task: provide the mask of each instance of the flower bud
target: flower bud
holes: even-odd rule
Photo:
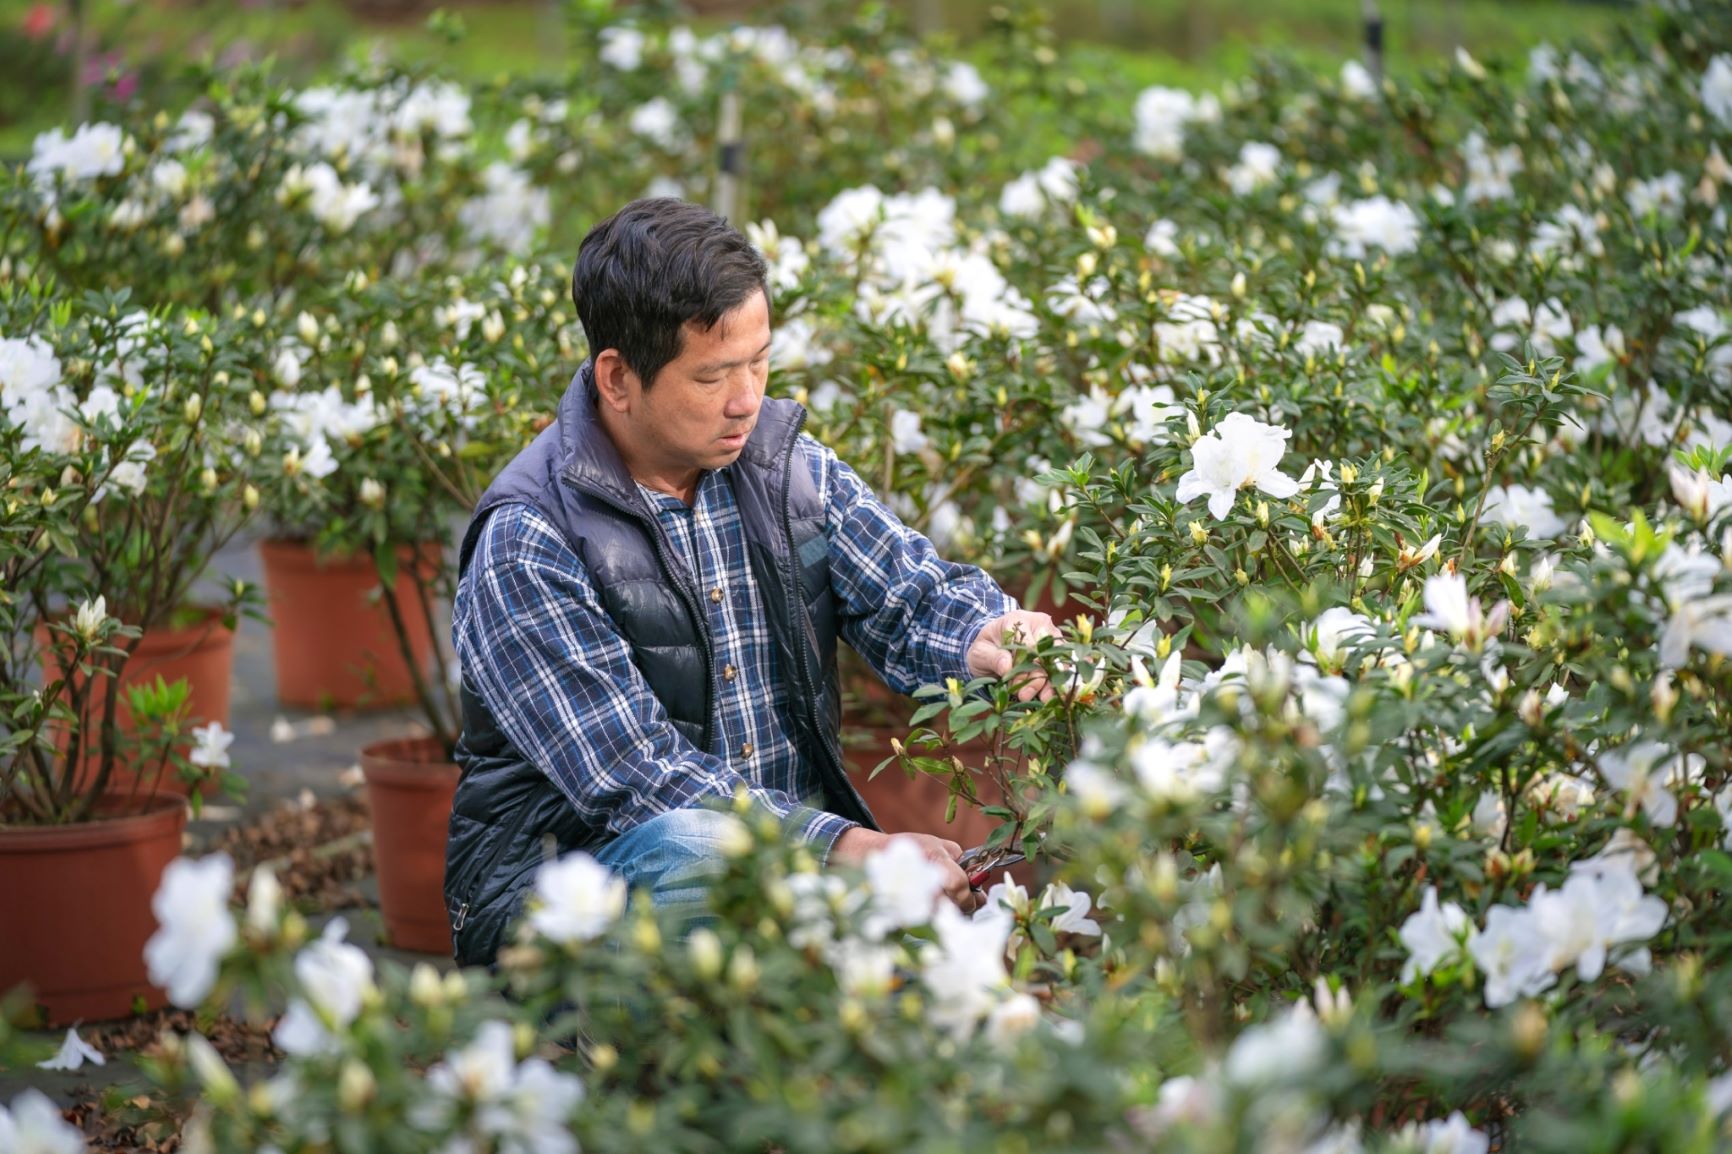
[[[257,509],[260,499],[259,491],[253,485],[247,484],[243,491],[243,506],[248,513]]]
[[[267,399],[260,391],[254,390],[249,394],[249,409],[254,416],[261,416],[267,411],[268,405]]]
[[[1232,296],[1237,299],[1243,299],[1247,293],[1247,282],[1245,274],[1241,271],[1235,273],[1230,285],[1230,291]]]
[[[297,318],[297,332],[302,342],[311,347],[316,347],[319,336],[319,329],[318,322],[307,311],[301,311]]]
[[[359,1113],[375,1097],[377,1090],[377,1081],[371,1070],[364,1063],[351,1058],[344,1064],[339,1076],[338,1087],[338,1101],[340,1109],[347,1114]]]
[[[748,945],[742,944],[736,948],[728,967],[728,982],[736,990],[743,993],[749,992],[755,988],[761,976],[761,970],[756,960],[754,950]]]
[[[218,486],[219,481],[218,476],[214,468],[206,467],[201,471],[200,480],[203,492],[207,494],[214,492]]]
[[[1668,721],[1680,698],[1679,692],[1673,687],[1671,671],[1662,671],[1655,679],[1650,691],[1651,703],[1657,720],[1663,723]]]
[[[1076,262],[1077,276],[1079,283],[1092,277],[1098,268],[1098,255],[1092,251],[1086,251],[1078,255]]]
[[[184,418],[189,425],[197,422],[202,412],[202,398],[200,394],[195,393],[188,396],[183,406]]]
[[[444,988],[442,979],[437,970],[425,962],[417,962],[411,974],[408,994],[411,1002],[426,1009],[442,1004],[444,997]]]
[[[721,943],[716,934],[708,928],[701,927],[693,930],[687,939],[686,948],[698,977],[708,980],[720,975],[723,963]]]
[[[370,477],[362,480],[358,495],[362,504],[370,508],[378,509],[383,507],[386,497],[386,487],[380,482]]]
[[[605,1073],[617,1065],[619,1056],[616,1048],[606,1043],[600,1043],[593,1046],[589,1052],[589,1056],[592,1066],[597,1072]]]
[[[1194,543],[1200,546],[1206,543],[1208,539],[1208,533],[1201,521],[1193,520],[1189,526],[1189,534]]]

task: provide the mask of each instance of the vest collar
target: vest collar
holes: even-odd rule
[[[593,378],[593,363],[587,359],[579,368],[558,406],[561,475],[580,488],[607,498],[622,508],[647,510],[620,453],[596,414],[597,394]],[[804,424],[805,410],[793,401],[767,397],[762,402],[756,426],[732,469],[745,465],[755,469],[776,469],[782,464]]]

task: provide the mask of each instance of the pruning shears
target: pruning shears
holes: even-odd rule
[[[971,887],[978,889],[987,878],[997,871],[1026,861],[1026,854],[1003,846],[993,847],[982,845],[965,851],[958,860],[958,864],[968,876]]]

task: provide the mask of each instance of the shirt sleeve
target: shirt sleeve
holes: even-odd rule
[[[532,506],[506,503],[489,514],[453,604],[453,640],[463,676],[482,699],[511,743],[554,782],[586,821],[617,836],[665,812],[690,807],[710,797],[729,801],[741,786],[826,858],[837,837],[856,823],[803,804],[787,792],[754,786],[719,757],[699,749],[679,732],[631,659],[630,647],[601,606],[585,566],[556,528]]]
[[[907,694],[925,684],[938,684],[951,677],[967,679],[966,653],[987,622],[1019,607],[981,568],[944,561],[927,538],[904,524],[881,502],[856,472],[813,438],[802,435],[802,443],[827,509],[832,585],[839,602],[842,635],[896,692]]]

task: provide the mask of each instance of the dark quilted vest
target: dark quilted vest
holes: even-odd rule
[[[679,558],[596,417],[589,364],[584,364],[561,401],[557,417],[497,478],[475,509],[460,551],[460,573],[466,571],[486,515],[502,503],[525,503],[537,509],[561,531],[586,567],[606,611],[631,648],[636,664],[679,732],[701,749],[710,750],[715,674],[708,620],[689,567]],[[838,629],[829,572],[825,509],[807,468],[793,466],[805,412],[792,402],[765,398],[756,428],[736,463],[724,471],[735,492],[753,571],[770,624],[796,727],[791,737],[822,783],[825,809],[876,829],[871,815],[846,776],[839,743],[841,709],[836,660]],[[467,680],[462,686],[463,731],[455,753],[462,772],[449,829],[445,893],[453,924],[456,960],[463,964],[491,963],[539,865],[554,854],[601,845],[608,833],[582,819],[546,775],[513,747]]]

